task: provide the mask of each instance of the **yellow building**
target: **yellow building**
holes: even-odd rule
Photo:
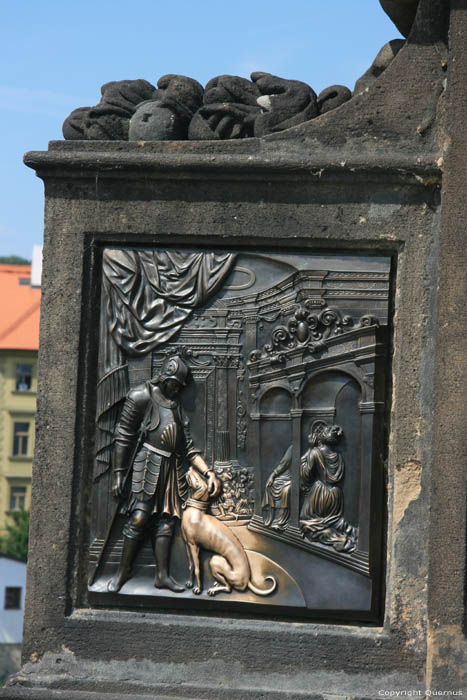
[[[30,501],[31,472],[34,448],[34,437],[37,382],[37,359],[39,335],[40,288],[31,285],[31,267],[27,265],[0,265],[0,297],[1,301],[0,328],[0,536],[4,535],[9,513],[16,510],[29,509]]]

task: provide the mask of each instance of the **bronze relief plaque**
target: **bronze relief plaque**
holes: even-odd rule
[[[390,257],[267,250],[263,251],[149,247],[107,247],[102,250],[101,290],[95,455],[89,572],[89,599],[95,604],[266,614],[346,620],[377,621],[381,613],[384,502],[385,392],[388,376]]]

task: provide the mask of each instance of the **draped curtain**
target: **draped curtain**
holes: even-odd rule
[[[107,249],[104,254],[103,268],[109,330],[116,343],[126,354],[136,356],[143,355],[171,339],[181,328],[183,324],[191,315],[194,309],[204,304],[220,287],[231,270],[235,258],[235,254],[193,253],[170,251]]]

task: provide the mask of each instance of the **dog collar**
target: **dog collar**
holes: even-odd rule
[[[209,502],[207,501],[201,501],[190,498],[188,498],[185,503],[185,507],[193,507],[202,511],[207,511],[209,507]]]

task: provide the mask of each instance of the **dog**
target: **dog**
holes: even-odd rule
[[[277,586],[277,580],[272,576],[266,576],[265,581],[272,581],[272,585],[265,589],[259,588],[252,583],[250,564],[243,546],[229,527],[208,513],[209,503],[209,494],[206,482],[191,466],[186,475],[186,479],[190,495],[184,505],[181,527],[182,536],[186,547],[190,574],[190,578],[186,585],[197,595],[201,593],[203,588],[201,579],[200,562],[200,548],[213,552],[209,565],[215,582],[207,591],[208,595],[213,596],[221,592],[231,593],[232,589],[240,591],[250,590],[257,595],[266,596],[274,592]]]

